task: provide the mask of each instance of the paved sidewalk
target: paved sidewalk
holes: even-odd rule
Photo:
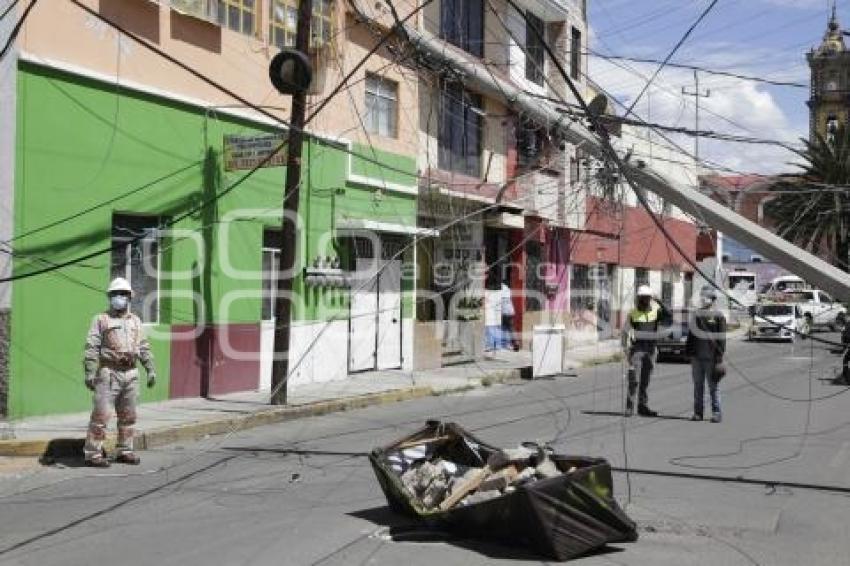
[[[136,445],[141,450],[182,441],[191,441],[210,435],[301,418],[430,396],[460,392],[477,387],[528,376],[531,363],[530,352],[505,352],[488,353],[483,360],[434,370],[408,372],[399,370],[370,372],[354,375],[345,380],[292,386],[288,391],[288,405],[281,407],[269,406],[269,391],[240,392],[211,399],[195,398],[176,399],[139,405]],[[18,421],[0,422],[0,456],[40,456],[46,453],[79,450],[88,424],[89,412],[71,414],[29,418]],[[566,368],[571,369],[587,364],[610,361],[619,349],[617,341],[607,341],[603,343],[569,349]]]

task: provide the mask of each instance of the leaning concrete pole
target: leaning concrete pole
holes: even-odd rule
[[[642,168],[633,163],[627,163],[630,178],[642,188],[659,195],[687,213],[694,215],[716,229],[741,242],[819,288],[824,289],[844,301],[850,301],[850,275],[768,231],[688,186],[671,181],[649,168]],[[580,122],[546,102],[526,94],[511,83],[491,73],[481,64],[468,58],[464,53],[427,32],[405,24],[405,30],[411,42],[427,60],[440,65],[447,65],[463,75],[466,84],[486,95],[504,100],[540,124],[558,132],[566,141],[601,159],[606,158],[602,142]]]

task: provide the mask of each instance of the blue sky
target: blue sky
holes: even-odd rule
[[[809,73],[804,53],[821,42],[829,14],[829,2],[825,0],[720,0],[672,61],[777,80],[809,83]],[[808,136],[808,89],[772,86],[701,73],[701,88],[711,89],[712,97],[702,101],[701,128],[747,136],[775,139],[797,144],[799,138]],[[711,0],[589,0],[589,16],[591,49],[606,53],[642,58],[663,59]],[[687,99],[680,94],[683,86],[693,89],[693,71],[667,68],[636,108],[638,114],[656,123],[694,127],[693,98]],[[740,172],[773,172],[794,170],[790,163],[800,160],[793,154],[780,148],[703,140],[701,144],[701,156]],[[650,77],[657,65],[627,62],[628,70],[591,56],[590,76],[608,91],[627,104],[632,101],[643,85],[641,76]],[[839,0],[838,6],[839,21],[850,30],[850,0]],[[692,149],[693,139],[676,137],[676,141]]]

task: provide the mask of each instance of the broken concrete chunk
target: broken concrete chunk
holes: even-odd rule
[[[470,505],[494,499],[499,497],[502,495],[500,491],[496,490],[486,491],[479,490],[465,498],[462,503],[464,505]]]
[[[414,461],[418,460],[425,459],[427,455],[427,447],[423,445],[409,448],[402,450],[402,455],[406,460],[410,461]]]
[[[424,506],[429,509],[436,507],[445,499],[448,489],[448,483],[442,478],[435,478],[422,493],[421,499]]]
[[[530,481],[536,479],[536,469],[532,467],[526,467],[520,472],[515,481],[515,485],[521,485]]]
[[[479,487],[479,491],[488,491],[495,490],[500,491],[505,489],[515,481],[519,474],[516,465],[510,465],[492,474],[483,481]]]
[[[543,479],[559,476],[561,473],[552,460],[545,456],[544,458],[535,468],[537,476]]]
[[[500,469],[511,463],[524,463],[528,462],[530,458],[536,454],[536,452],[525,447],[519,447],[515,449],[504,449],[493,453],[488,460],[488,465],[493,469]]]

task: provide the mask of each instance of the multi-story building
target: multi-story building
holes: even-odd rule
[[[657,297],[673,309],[688,308],[693,292],[693,267],[690,263],[696,260],[697,231],[693,211],[680,210],[652,194],[643,194],[654,216],[664,225],[665,235],[639,201],[635,193],[613,168],[587,158],[581,162],[582,184],[587,191],[586,219],[584,230],[575,230],[570,241],[572,331],[575,340],[591,339],[599,334],[598,329],[605,333],[620,327],[623,315],[633,307],[636,287],[649,284]],[[651,128],[622,124],[614,130],[613,144],[634,162],[640,162],[679,184],[693,184],[693,165],[687,153],[655,133]],[[668,240],[668,234],[682,249],[687,257],[682,256]],[[606,122],[616,124],[616,116]]]
[[[82,344],[92,315],[105,308],[105,287],[114,275],[129,278],[136,292],[133,303],[151,337],[160,380],[154,390],[142,392],[145,400],[269,388],[274,327],[271,291],[279,246],[284,169],[281,155],[252,171],[282,141],[290,102],[270,85],[267,65],[279,48],[294,43],[296,0],[81,0],[77,2],[39,2],[32,8],[11,51],[2,59],[0,121],[0,190],[2,273],[21,279],[0,285],[3,402],[0,411],[9,417],[86,410],[91,402],[81,380]],[[412,239],[417,232],[418,83],[402,71],[394,54],[383,47],[353,74],[347,86],[309,122],[300,195],[298,263],[294,278],[291,378],[294,383],[341,379],[360,369],[409,367],[412,360],[413,281],[401,264],[414,262]],[[316,73],[308,115],[377,42],[376,30],[340,1],[314,0],[311,42]],[[23,12],[23,2],[3,20],[4,38]],[[359,276],[383,268],[374,279]],[[350,310],[369,314],[351,319]]]
[[[581,120],[572,110],[577,101],[543,47],[546,39],[581,94],[589,99],[586,2],[517,0],[521,14],[503,0],[403,0],[392,5],[314,0],[310,57],[314,64],[300,193],[290,363],[293,384],[337,380],[360,371],[433,367],[481,355],[485,324],[497,324],[482,301],[501,301],[503,284],[511,288],[516,332],[541,323],[566,322],[575,336],[591,333],[626,307],[631,291],[613,297],[611,290],[646,281],[674,303],[684,299],[688,267],[671,254],[633,198],[614,211],[599,166],[558,135],[557,124],[536,123],[516,101],[427,56],[401,32],[366,57],[401,17],[413,28],[502,85],[564,108],[564,120]],[[283,157],[280,151],[291,103],[268,82],[268,63],[278,50],[294,42],[297,0],[76,0],[35,4],[0,69],[0,241],[0,277],[15,276],[0,287],[0,411],[11,417],[83,410],[90,404],[80,376],[81,343],[92,315],[105,307],[104,288],[114,275],[129,278],[136,292],[132,303],[152,339],[160,381],[144,400],[270,388],[274,330],[273,307],[282,214]],[[694,226],[659,204],[671,233],[689,250]],[[638,154],[661,151],[625,130],[620,142]],[[6,26],[24,16],[20,7],[2,22]],[[352,71],[341,91],[333,90]]]
[[[474,316],[468,321],[467,299],[497,297],[503,282],[512,290],[517,333],[542,320],[542,313],[567,309],[567,261],[564,247],[570,222],[582,218],[583,199],[575,198],[568,164],[575,159],[575,150],[555,137],[550,124],[538,124],[525,117],[507,96],[478,88],[450,67],[436,67],[420,73],[420,226],[442,228],[440,238],[420,243],[419,317],[417,345],[424,345],[417,366],[430,367],[479,354],[484,321]],[[544,4],[519,0],[520,13],[503,0],[437,0],[424,9],[423,33],[444,47],[482,69],[496,81],[502,81],[540,98],[575,102],[558,70],[543,49],[542,34],[582,91],[586,82],[586,3],[564,0]]]

